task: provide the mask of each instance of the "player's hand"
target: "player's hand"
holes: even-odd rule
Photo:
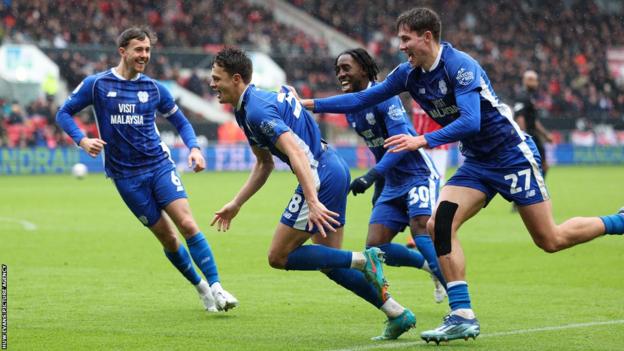
[[[232,220],[238,213],[241,207],[233,201],[230,202],[223,206],[220,210],[216,212],[210,225],[213,226],[217,223],[217,231],[226,231],[230,228],[230,224]]]
[[[188,157],[188,167],[193,169],[193,171],[197,173],[198,172],[203,171],[206,167],[206,162],[204,158],[200,149],[193,147],[195,148],[192,148]]]
[[[301,100],[301,99],[296,90],[293,86],[287,85],[283,85],[283,87],[287,89],[297,100]]]
[[[314,100],[312,99],[301,99],[300,101],[301,105],[308,110],[313,111],[314,109]]]
[[[80,140],[79,146],[84,150],[92,157],[96,158],[103,149],[106,144],[104,140],[97,138],[89,138],[85,137]]]
[[[544,135],[546,143],[552,143],[554,141],[553,137],[551,133],[545,133],[545,135]]]
[[[311,202],[307,201],[309,210],[307,226],[310,231],[315,225],[322,237],[327,237],[326,230],[328,230],[332,232],[336,232],[335,226],[339,226],[340,222],[335,218],[340,216],[339,214],[329,210],[319,201],[318,200]]]
[[[354,196],[356,196],[363,193],[374,184],[377,179],[379,178],[380,174],[373,168],[368,172],[364,175],[357,178],[351,183],[349,187],[349,191],[351,191]]]
[[[399,135],[394,135],[386,139],[384,143],[384,148],[388,148],[390,152],[394,153],[404,151],[414,151],[427,146],[427,142],[423,135],[413,136],[408,135],[404,134],[397,134]]]

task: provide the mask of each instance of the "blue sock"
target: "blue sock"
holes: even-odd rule
[[[335,268],[326,273],[329,278],[338,284],[351,291],[376,307],[379,308],[383,305],[383,302],[375,288],[366,279],[362,272],[354,269],[340,268]]]
[[[187,240],[188,247],[193,260],[202,272],[211,286],[214,282],[219,282],[219,277],[215,260],[213,254],[209,245],[202,232],[199,232]]]
[[[427,262],[429,267],[432,272],[441,283],[446,288],[446,282],[441,269],[439,263],[436,251],[432,240],[429,234],[419,234],[413,236],[415,242],[418,249],[424,257]]]
[[[352,259],[352,254],[351,252],[320,245],[303,245],[292,251],[288,256],[286,264],[285,266],[286,270],[318,270],[330,268],[350,268]]]
[[[600,218],[603,222],[605,226],[605,234],[624,234],[624,214],[622,213],[606,216],[601,216]]]
[[[380,249],[385,253],[386,264],[392,266],[409,266],[418,268],[422,268],[425,260],[422,254],[415,250],[410,249],[402,245],[397,244],[393,243],[385,243],[387,244],[378,245],[376,246]]]
[[[201,278],[195,270],[192,263],[191,258],[189,254],[184,245],[180,244],[177,252],[169,252],[165,249],[164,252],[167,257],[171,262],[184,276],[188,280],[194,285],[196,285],[200,282]]]
[[[469,295],[467,282],[463,281],[456,281],[454,282],[449,282],[447,289],[447,292],[449,301],[449,305],[452,311],[459,309],[471,309],[470,297]]]

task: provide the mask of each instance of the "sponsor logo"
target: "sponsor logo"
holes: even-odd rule
[[[277,124],[274,120],[268,119],[267,120],[263,120],[260,125],[260,128],[263,134],[269,137],[271,137],[275,135],[275,131],[274,129]]]
[[[117,92],[113,91],[109,91],[106,96],[109,97],[115,97],[117,96]]]
[[[394,104],[393,104],[389,107],[388,112],[388,116],[393,120],[400,120],[404,118],[405,112],[405,111],[402,106],[400,107]]]
[[[474,73],[471,71],[467,71],[463,68],[461,68],[458,72],[456,76],[456,79],[459,84],[465,86],[470,84],[474,79]]]
[[[419,88],[418,92],[419,94],[424,95],[426,92],[425,88]]]

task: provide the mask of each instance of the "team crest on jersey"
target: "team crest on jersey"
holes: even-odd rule
[[[374,114],[370,112],[368,113],[367,113],[365,117],[369,125],[374,125],[376,124],[376,120]]]
[[[260,125],[260,128],[263,134],[267,136],[271,137],[275,135],[275,131],[274,128],[277,124],[275,121],[271,120],[263,120]]]
[[[447,91],[447,86],[444,80],[440,80],[438,86],[439,84],[439,89],[441,93],[441,94],[446,95]]]
[[[460,85],[469,85],[474,79],[474,73],[471,71],[467,71],[463,68],[461,68],[458,72],[456,76],[456,79]]]
[[[139,91],[137,94],[137,96],[140,102],[143,103],[147,102],[149,98],[149,96],[147,92],[145,91]]]
[[[398,106],[394,104],[393,104],[389,107],[388,111],[388,115],[391,119],[396,120],[402,120],[405,112],[403,108]]]

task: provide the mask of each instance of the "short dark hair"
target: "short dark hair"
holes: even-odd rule
[[[243,78],[243,82],[247,84],[251,82],[253,67],[251,59],[246,54],[243,50],[237,48],[227,47],[218,52],[213,62],[213,65],[217,65],[223,68],[230,75],[238,74]]]
[[[118,47],[127,47],[131,40],[136,39],[140,40],[144,40],[146,37],[150,39],[150,42],[153,46],[157,41],[157,37],[153,31],[148,27],[144,26],[135,26],[126,29],[119,35],[116,42]]]
[[[336,57],[334,66],[335,66],[336,75],[338,72],[338,59],[343,55],[349,55],[364,69],[367,74],[370,81],[377,81],[377,75],[380,71],[375,61],[365,49],[360,48],[356,48],[342,52]]]
[[[442,25],[439,15],[431,9],[422,7],[418,7],[406,11],[399,15],[396,22],[396,29],[398,30],[405,25],[410,31],[414,31],[421,35],[426,31],[430,31],[433,35],[434,39],[438,42],[440,41]]]

